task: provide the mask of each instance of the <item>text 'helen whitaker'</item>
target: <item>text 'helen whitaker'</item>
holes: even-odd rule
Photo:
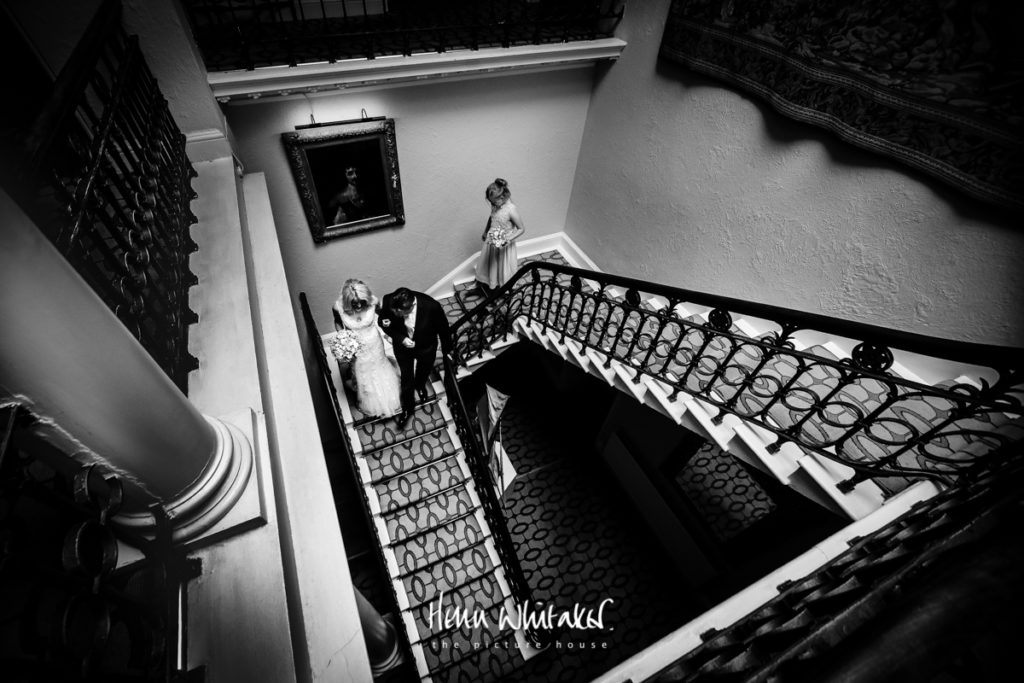
[[[577,603],[572,610],[556,612],[554,606],[549,605],[546,609],[536,610],[524,603],[517,605],[511,615],[503,605],[498,618],[499,629],[551,629],[555,627],[565,627],[584,630],[593,629],[604,629],[603,613],[606,606],[614,602],[612,598],[603,599],[597,609],[585,608]],[[435,601],[430,602],[428,620],[431,627],[447,629],[458,627],[480,628],[486,626],[488,622],[486,610],[478,608],[471,611],[467,608],[447,607],[443,606],[444,590]]]

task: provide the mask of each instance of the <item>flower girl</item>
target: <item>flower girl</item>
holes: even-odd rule
[[[506,283],[517,270],[518,260],[515,242],[525,231],[524,225],[516,207],[511,201],[511,194],[506,180],[498,178],[486,188],[485,196],[491,206],[491,213],[482,236],[483,245],[476,268],[476,280],[485,293]]]

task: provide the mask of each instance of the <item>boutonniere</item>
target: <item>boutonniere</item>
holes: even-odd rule
[[[391,321],[388,319],[386,318],[382,320],[382,326],[385,327],[389,327]]]

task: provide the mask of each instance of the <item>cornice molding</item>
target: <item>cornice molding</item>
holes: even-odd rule
[[[442,79],[461,79],[582,67],[606,60],[616,60],[626,45],[625,41],[615,38],[605,38],[599,40],[472,50],[455,50],[443,53],[430,53],[407,56],[387,56],[374,59],[347,60],[342,62],[259,68],[251,71],[212,72],[208,74],[208,81],[215,97],[222,103],[235,101],[372,87],[406,85]]]

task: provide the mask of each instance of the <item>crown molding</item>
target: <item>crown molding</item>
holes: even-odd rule
[[[441,79],[454,80],[589,66],[601,61],[617,59],[627,44],[616,37],[596,40],[544,45],[535,45],[417,54],[409,56],[393,56],[294,66],[263,67],[250,71],[209,72],[208,81],[215,97],[220,103],[362,88],[416,84]]]

